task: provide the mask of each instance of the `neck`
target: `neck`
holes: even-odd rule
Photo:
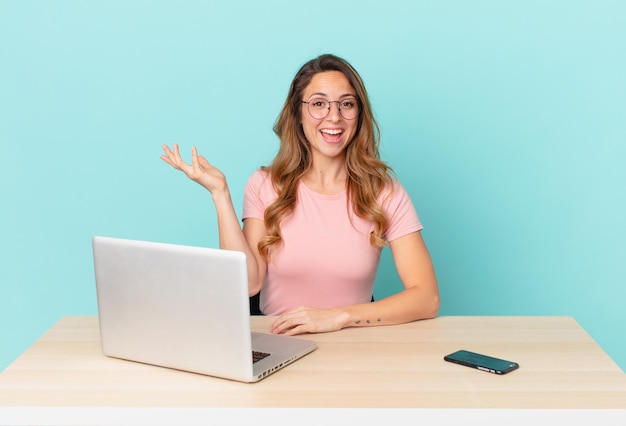
[[[334,162],[334,163],[323,165],[315,164],[307,171],[303,177],[303,181],[310,189],[323,194],[337,194],[344,191],[346,187],[347,171],[344,163]]]

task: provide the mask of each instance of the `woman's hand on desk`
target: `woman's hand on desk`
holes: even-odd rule
[[[296,309],[289,311],[278,317],[270,327],[269,331],[274,334],[296,335],[298,334],[327,332],[339,330],[345,327],[345,321],[348,315],[338,309],[322,309],[307,307],[301,307]]]

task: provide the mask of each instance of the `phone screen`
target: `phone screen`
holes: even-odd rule
[[[461,350],[445,356],[443,360],[455,363],[469,367],[496,374],[505,374],[518,368],[519,368],[519,364],[515,362],[492,357],[464,350]]]

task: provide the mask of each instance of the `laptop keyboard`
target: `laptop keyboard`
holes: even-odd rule
[[[256,351],[253,351],[252,353],[252,357],[253,363],[255,363],[265,358],[271,354],[268,353]]]

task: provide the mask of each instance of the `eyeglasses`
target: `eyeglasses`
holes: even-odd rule
[[[308,101],[302,101],[302,103],[307,104],[309,113],[314,119],[323,119],[328,116],[331,108],[331,103],[337,103],[340,115],[347,120],[354,120],[358,115],[359,111],[357,99],[349,96],[349,98],[345,98],[339,101],[332,101],[322,98],[313,98]]]

